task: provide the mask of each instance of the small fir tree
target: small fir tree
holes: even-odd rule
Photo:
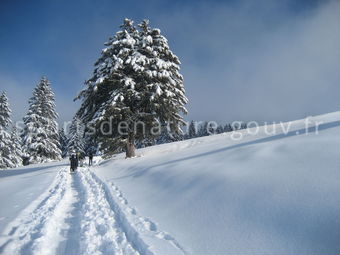
[[[11,151],[11,159],[15,167],[21,166],[23,162],[23,156],[22,141],[20,137],[16,128],[17,127],[13,127],[11,133],[11,147],[10,145]]]
[[[11,123],[10,114],[11,116],[11,111],[9,105],[7,96],[5,92],[3,92],[0,97],[0,169],[4,169],[8,168],[15,167],[15,163],[13,162],[11,147],[11,137],[9,133],[8,132],[8,128]]]
[[[83,155],[85,154],[85,142],[83,137],[84,135],[84,129],[83,125],[79,119],[80,118],[74,117],[71,124],[69,132],[69,138],[67,146],[67,150],[69,154],[74,153],[79,153]]]
[[[189,139],[197,137],[197,134],[198,132],[196,123],[192,120],[189,125],[188,132],[188,137]]]
[[[67,156],[68,148],[67,149],[68,141],[67,136],[65,134],[64,128],[60,128],[62,129],[59,129],[59,141],[61,153],[62,158],[65,158]]]

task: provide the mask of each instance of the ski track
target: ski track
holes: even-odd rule
[[[133,227],[138,230],[139,233],[143,233],[146,236],[154,237],[169,243],[180,252],[175,253],[177,254],[183,254],[185,255],[189,253],[181,246],[177,240],[168,233],[163,231],[158,231],[157,225],[149,219],[144,217],[138,216],[135,208],[128,206],[128,202],[126,198],[124,198],[123,194],[113,182],[108,182],[115,194],[112,197],[114,200],[113,204],[120,205],[116,207],[116,211],[123,215],[125,215],[125,219],[128,220]],[[100,181],[98,177],[94,175],[94,178],[96,178]],[[122,212],[124,209],[125,213]]]
[[[70,174],[66,167],[59,171],[49,189],[36,200],[16,219],[8,225],[0,239],[0,254],[12,254],[29,255],[33,254],[44,255],[60,254],[85,255],[115,254],[120,255],[157,255],[143,239],[145,237],[159,239],[169,243],[176,250],[173,254],[187,254],[178,242],[166,232],[158,231],[156,224],[146,218],[137,215],[136,209],[129,207],[127,201],[117,187],[111,182],[107,185],[87,168],[80,168],[76,174]]]

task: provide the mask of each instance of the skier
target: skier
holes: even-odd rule
[[[70,171],[71,173],[75,172],[76,168],[77,170],[78,164],[78,160],[75,154],[72,154],[70,158]]]
[[[93,160],[93,155],[91,151],[89,154],[89,166],[92,166]]]

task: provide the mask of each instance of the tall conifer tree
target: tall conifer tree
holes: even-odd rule
[[[29,100],[29,109],[27,114],[24,118],[24,122],[25,126],[23,136],[24,150],[30,157],[30,161],[35,162],[43,162],[51,160],[60,160],[61,158],[57,121],[58,115],[56,111],[55,101],[55,97],[49,82],[46,77],[42,77],[40,81],[33,91],[33,95]]]
[[[150,28],[147,21],[143,21],[138,31],[130,19],[125,19],[120,31],[104,45],[108,46],[102,51],[102,55],[96,63],[93,75],[86,83],[86,87],[77,98],[82,100],[82,105],[77,114],[85,123],[92,123],[99,131],[96,135],[101,139],[106,152],[115,150],[113,147],[120,147],[116,150],[120,150],[124,144],[127,157],[133,157],[135,153],[135,142],[161,135],[161,132],[152,132],[154,126],[164,126],[165,123],[169,124],[169,130],[176,134],[182,133],[180,127],[184,122],[180,113],[186,113],[185,105],[187,101],[183,84],[183,78],[179,71],[180,60],[170,50],[166,38],[160,34],[160,30]],[[109,123],[110,130],[101,129],[103,123]],[[138,126],[138,122],[143,124]]]
[[[15,167],[15,165],[12,160],[11,153],[12,153],[11,148],[11,137],[9,133],[8,132],[8,128],[11,123],[10,114],[11,116],[11,111],[9,105],[7,96],[5,92],[3,92],[0,97],[0,169],[10,168],[11,167]]]

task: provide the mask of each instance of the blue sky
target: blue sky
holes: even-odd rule
[[[42,75],[47,75],[56,94],[57,106],[61,121],[71,119],[79,104],[72,100],[82,88],[85,80],[91,76],[94,63],[99,56],[104,42],[118,30],[123,18],[128,17],[138,22],[145,18],[150,19],[151,25],[160,28],[169,41],[170,47],[181,60],[187,95],[190,101],[188,119],[203,120],[216,120],[224,123],[235,120],[280,121],[295,119],[317,114],[340,110],[340,76],[339,72],[340,56],[338,45],[340,45],[340,1],[297,0],[187,1],[172,0],[166,1],[143,1],[85,0],[81,1],[51,0],[2,0],[0,6],[0,90],[7,90],[13,110],[13,119],[20,119],[27,110],[27,102],[32,90]]]

